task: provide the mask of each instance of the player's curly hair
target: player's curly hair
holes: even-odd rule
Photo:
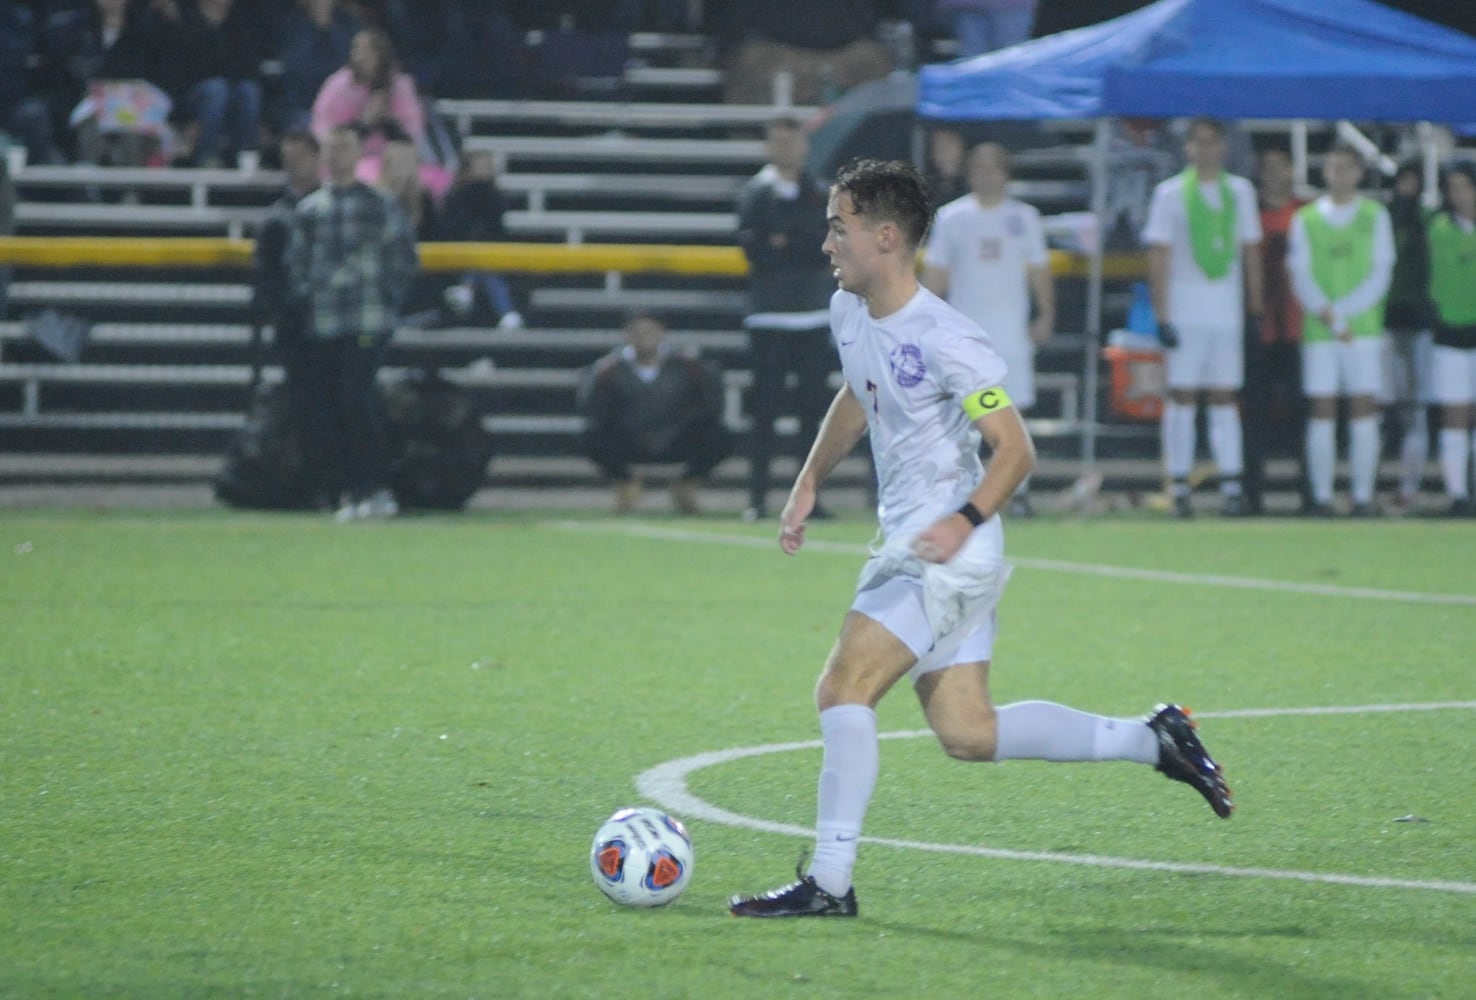
[[[896,224],[912,249],[919,247],[925,238],[933,218],[933,208],[924,179],[912,165],[904,161],[863,159],[848,164],[839,171],[832,186],[835,192],[849,194],[857,213],[873,221],[892,222]]]

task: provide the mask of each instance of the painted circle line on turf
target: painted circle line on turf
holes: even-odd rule
[[[1236,867],[1201,863],[1166,862],[1099,855],[1041,851],[1021,851],[970,845],[953,845],[867,836],[862,842],[888,847],[1007,860],[1043,862],[1107,868],[1272,879],[1377,888],[1428,890],[1476,895],[1476,883],[1438,880],[1414,880],[1292,870]],[[636,776],[638,793],[678,816],[758,831],[807,838],[814,837],[813,829],[741,815],[709,803],[693,795],[687,787],[687,775],[697,771],[749,757],[821,748],[821,740],[808,740],[708,752],[663,763]],[[1239,710],[1195,713],[1197,718],[1243,718],[1300,715],[1354,714],[1476,709],[1476,702],[1459,702]],[[881,739],[906,739],[932,735],[929,729],[880,734]]]

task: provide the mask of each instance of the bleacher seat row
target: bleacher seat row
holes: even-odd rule
[[[196,469],[223,452],[244,414],[257,356],[249,320],[250,287],[243,273],[18,269],[8,311],[0,325],[0,449],[25,456],[134,455],[141,470],[168,457],[201,456]],[[528,242],[609,242],[732,245],[736,225],[733,208],[738,190],[764,160],[758,127],[781,110],[805,116],[814,109],[674,101],[663,95],[717,85],[711,74],[666,67],[631,67],[632,93],[651,93],[653,101],[442,101],[436,110],[467,150],[490,150],[498,160],[511,238]],[[609,273],[519,276],[531,328],[515,332],[474,327],[399,330],[386,377],[407,369],[434,368],[473,391],[499,444],[492,482],[592,483],[594,470],[575,458],[581,424],[572,404],[578,369],[620,341],[620,318],[630,307],[654,308],[670,320],[676,343],[700,348],[726,366],[727,422],[741,432],[747,425],[743,282],[733,279]],[[271,170],[143,170],[29,166],[18,177],[17,227],[20,234],[205,235],[248,237],[283,181]],[[1043,442],[1059,441],[1067,451],[1080,427],[1080,337],[1064,336],[1047,353],[1034,427]],[[1088,196],[1075,150],[1066,146],[1032,155],[1043,169],[1019,183],[1020,195],[1059,211],[1084,207]],[[66,365],[35,355],[22,319],[49,306],[91,321],[91,343],[80,364]],[[262,372],[269,381],[280,376],[269,363]]]

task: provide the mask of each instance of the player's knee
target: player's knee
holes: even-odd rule
[[[936,733],[943,751],[952,759],[967,762],[983,762],[992,761],[995,757],[997,741],[993,726],[980,725],[951,731],[941,731]]]
[[[952,759],[967,762],[987,762],[994,760],[995,750],[995,741],[991,738],[987,739],[977,738],[963,738],[961,739],[942,739],[941,744],[944,751]]]
[[[815,701],[817,710],[822,712],[839,704],[856,703],[856,693],[852,684],[848,683],[845,677],[827,669],[821,675],[817,682],[815,690]]]

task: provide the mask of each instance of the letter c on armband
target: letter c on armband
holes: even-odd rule
[[[1012,402],[1003,387],[993,387],[968,394],[963,400],[963,408],[967,417],[972,421],[995,411],[1011,406]]]

